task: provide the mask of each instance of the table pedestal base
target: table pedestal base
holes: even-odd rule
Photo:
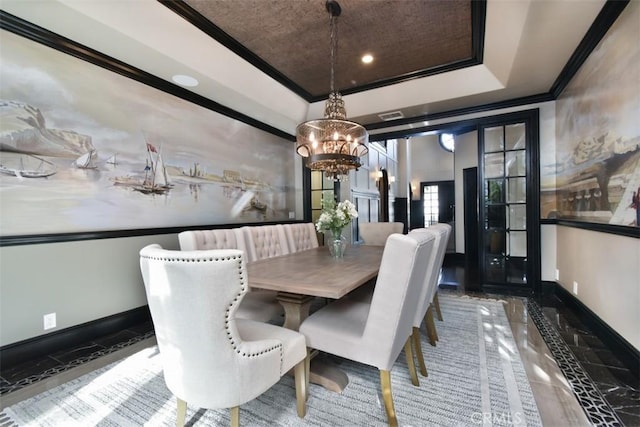
[[[309,382],[320,385],[329,390],[340,394],[348,384],[349,380],[347,375],[319,353],[317,356],[311,360]]]
[[[338,393],[342,392],[348,383],[348,376],[325,358],[319,355],[317,351],[313,351],[311,355],[310,377],[309,382],[316,384],[321,385],[327,389]],[[285,316],[284,327],[292,330],[299,331],[299,326],[309,315],[310,304],[315,297],[304,295],[281,292],[276,297],[285,310]]]

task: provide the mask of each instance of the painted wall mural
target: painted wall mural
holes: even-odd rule
[[[31,41],[7,31],[2,31],[2,60],[0,69],[0,236],[173,227],[286,220],[295,212],[296,197],[301,197],[301,189],[295,188],[294,143],[74,57]]]
[[[631,226],[639,226],[640,192],[640,44],[637,39],[640,26],[640,2],[631,2],[588,58],[557,101],[556,110],[556,143],[555,194],[543,190],[542,217],[556,217],[589,222]],[[544,200],[551,196],[555,196],[555,207]]]

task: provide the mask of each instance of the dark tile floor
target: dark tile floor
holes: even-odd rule
[[[134,325],[124,330],[108,335],[103,336],[75,347],[63,350],[38,358],[29,360],[9,366],[0,366],[0,396],[18,390],[26,386],[46,379],[77,366],[113,352],[145,339],[153,335],[153,324],[149,321],[140,324]]]
[[[607,411],[615,415],[603,417],[601,413],[596,413],[590,418],[595,425],[613,425],[640,426],[640,381],[637,372],[633,372],[619,360],[584,322],[556,296],[549,295],[539,300],[541,316],[557,335],[560,346],[554,346],[567,354],[571,371],[578,370],[580,381],[589,383],[583,389],[586,396],[578,396],[581,404],[587,413],[594,407],[595,396],[606,401],[605,416]],[[153,336],[153,326],[149,321],[110,335],[101,337],[90,342],[34,360],[26,361],[17,365],[0,367],[0,395],[14,391],[135,343]],[[476,287],[465,284],[464,269],[448,261],[443,268],[441,279],[441,287],[457,293],[492,296],[478,291]],[[564,372],[568,379],[573,374]],[[563,364],[559,363],[562,370]]]
[[[639,367],[629,367],[618,358],[587,324],[574,311],[569,308],[555,295],[545,295],[540,302],[544,315],[554,326],[569,349],[588,377],[595,383],[596,387],[624,424],[628,426],[640,426],[640,377],[638,373]]]
[[[554,294],[547,294],[534,303],[544,317],[557,333],[560,340],[559,352],[570,352],[560,356],[578,366],[572,366],[567,372],[563,371],[569,382],[576,385],[575,390],[581,404],[587,413],[591,412],[591,421],[596,425],[611,425],[640,426],[640,383],[639,366],[632,369],[624,364],[601,340],[579,315]],[[446,262],[442,271],[440,286],[454,292],[470,294],[483,294],[475,285],[465,283],[464,268],[452,262]],[[545,340],[549,346],[554,338],[541,331]],[[601,397],[609,408],[604,408],[598,404]],[[613,413],[613,417],[607,417],[607,412]],[[559,362],[562,371],[563,364]]]

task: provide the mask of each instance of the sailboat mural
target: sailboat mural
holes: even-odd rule
[[[166,194],[174,185],[170,182],[168,173],[161,154],[161,148],[159,149],[155,146],[147,141],[145,136],[147,157],[145,161],[144,176],[138,174],[110,178],[114,185],[126,187],[145,194]],[[105,162],[116,166],[116,153]]]
[[[73,165],[80,169],[93,169],[97,168],[93,161],[94,155],[96,152],[96,150],[92,149],[76,159],[73,163]]]
[[[142,184],[133,186],[134,190],[147,194],[163,194],[170,190],[172,186],[169,180],[161,153],[157,150],[155,146],[147,142],[146,146],[148,158],[146,167],[145,168],[145,176]]]
[[[118,163],[117,162],[117,153],[114,153],[113,155],[108,158],[105,162],[107,164],[109,164],[115,167]]]
[[[24,155],[20,156],[18,164],[14,165],[0,164],[0,173],[2,173],[15,176],[19,178],[45,178],[55,174],[56,172],[56,166],[51,162],[42,158],[32,155]]]

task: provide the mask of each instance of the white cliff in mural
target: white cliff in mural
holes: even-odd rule
[[[48,128],[44,116],[38,108],[23,102],[11,100],[0,100],[0,151],[6,151],[30,154],[38,154],[42,156],[67,157],[76,157],[95,150],[90,137],[73,131]]]

